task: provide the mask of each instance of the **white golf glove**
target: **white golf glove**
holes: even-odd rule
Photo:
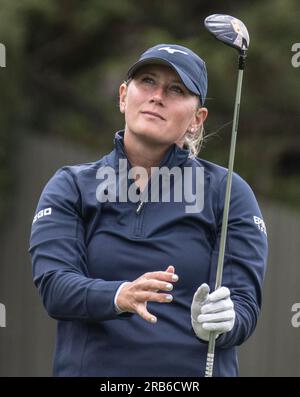
[[[222,333],[232,330],[235,320],[235,314],[234,305],[230,297],[230,290],[226,287],[221,287],[215,291],[209,294],[210,289],[208,285],[204,283],[198,289],[194,295],[191,310],[191,316],[192,326],[197,337],[205,341],[209,341],[209,332],[213,331],[217,332],[216,338]]]

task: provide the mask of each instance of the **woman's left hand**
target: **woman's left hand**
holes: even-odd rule
[[[212,330],[217,333],[217,337],[222,333],[231,331],[234,325],[236,313],[235,315],[234,305],[230,297],[230,290],[226,287],[221,287],[210,294],[209,293],[210,289],[208,285],[204,283],[198,289],[194,295],[191,310],[191,317],[193,329],[199,338],[205,341],[209,341],[209,334]]]

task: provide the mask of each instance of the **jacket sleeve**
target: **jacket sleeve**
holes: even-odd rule
[[[222,348],[226,348],[241,344],[252,334],[255,329],[261,306],[262,300],[262,289],[267,261],[267,234],[265,224],[260,210],[253,192],[247,183],[240,177],[233,173],[231,198],[228,222],[226,246],[225,253],[222,284],[230,289],[232,299],[236,313],[236,318],[234,327],[230,332],[222,334],[216,341],[216,346]],[[226,185],[226,178],[224,178],[221,185],[219,200],[218,230],[216,242],[213,252],[212,263],[210,278],[210,285],[212,291],[215,287],[215,283],[220,242],[221,229]]]
[[[34,283],[38,289],[48,314],[55,319],[66,320],[75,320],[98,321],[131,317],[132,313],[125,313],[118,315],[114,306],[114,296],[120,285],[127,280],[107,281],[100,279],[94,279],[89,276],[85,238],[84,222],[81,216],[81,196],[73,176],[69,168],[65,167],[56,172],[47,184],[42,192],[32,226],[29,251],[32,259]]]

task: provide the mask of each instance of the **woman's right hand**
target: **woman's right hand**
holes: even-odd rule
[[[157,318],[147,311],[147,301],[163,303],[171,303],[173,298],[172,295],[163,293],[158,293],[158,291],[169,291],[173,290],[173,283],[177,281],[178,277],[175,273],[175,269],[173,266],[169,266],[166,271],[149,272],[144,274],[132,282],[129,282],[124,285],[119,294],[116,302],[118,307],[123,311],[135,313],[147,321],[153,323],[157,323]]]

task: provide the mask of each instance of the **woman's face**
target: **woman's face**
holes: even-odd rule
[[[159,143],[167,146],[175,142],[182,146],[185,133],[190,130],[196,130],[204,121],[207,115],[207,108],[199,108],[199,100],[197,96],[190,93],[184,85],[175,71],[171,68],[165,65],[147,65],[140,68],[127,86],[124,82],[120,87],[120,106],[121,112],[125,114],[125,133],[131,133],[142,137],[155,144]]]

